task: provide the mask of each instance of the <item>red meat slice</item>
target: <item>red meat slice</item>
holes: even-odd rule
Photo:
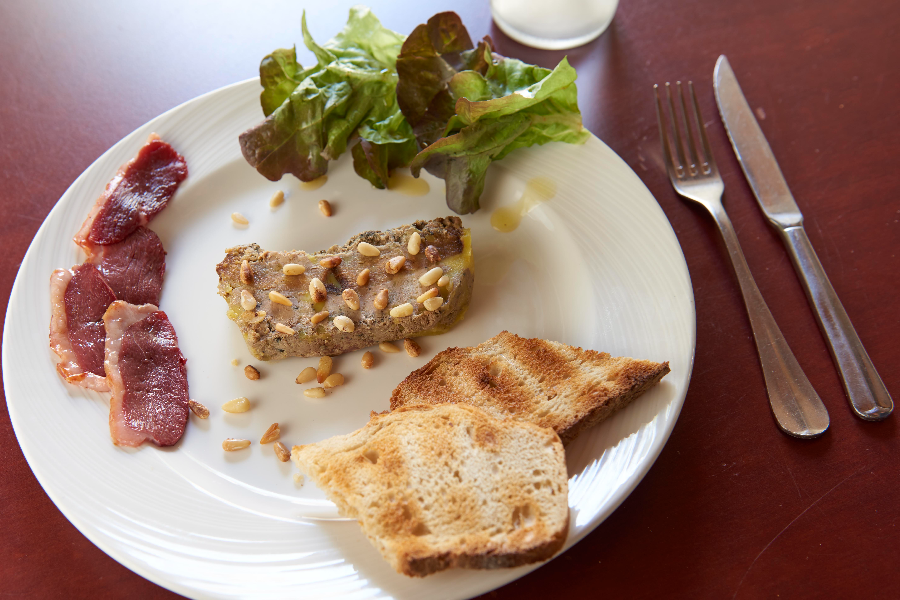
[[[107,333],[105,352],[107,377],[112,395],[110,401],[110,431],[114,444],[135,447],[148,440],[160,446],[169,446],[177,443],[184,433],[189,411],[189,402],[186,361],[178,347],[176,334],[165,313],[150,304],[137,306],[120,301],[112,303],[103,318]]]
[[[188,173],[185,159],[168,144],[153,133],[134,159],[124,166],[108,184],[74,239],[76,243],[90,252],[89,245],[94,244],[112,244],[120,242],[139,227],[145,225],[164,208]]]
[[[139,227],[122,241],[114,244],[92,246],[89,261],[98,266],[104,278],[114,293],[116,298],[132,304],[150,304],[159,305],[165,267],[165,251],[157,235],[151,230],[144,227]]]

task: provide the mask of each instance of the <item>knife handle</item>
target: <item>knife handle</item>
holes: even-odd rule
[[[860,418],[871,421],[881,420],[889,416],[893,409],[893,401],[863,346],[846,312],[836,294],[802,226],[779,228],[810,303],[815,310],[815,316],[840,374],[843,385],[853,410]]]
[[[788,434],[802,438],[812,438],[821,434],[828,428],[830,421],[827,410],[797,361],[775,321],[754,280],[741,248],[732,224],[722,205],[715,207],[708,206],[720,229],[738,279],[751,325],[767,387],[771,409],[780,428]]]

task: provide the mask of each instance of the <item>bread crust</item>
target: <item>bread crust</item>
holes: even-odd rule
[[[428,404],[461,403],[479,407],[496,418],[510,418],[552,428],[567,445],[584,430],[604,420],[628,404],[658,382],[670,371],[668,362],[659,363],[625,357],[613,357],[609,354],[535,338],[526,338],[504,331],[480,345],[468,348],[450,348],[438,354],[426,365],[410,374],[393,392],[390,403],[392,411],[411,404]]]

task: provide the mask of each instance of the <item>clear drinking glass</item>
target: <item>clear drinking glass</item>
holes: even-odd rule
[[[555,50],[570,48],[584,44],[594,39],[606,30],[613,18],[619,0],[491,0],[492,15],[496,24],[506,35],[519,42],[532,47]]]

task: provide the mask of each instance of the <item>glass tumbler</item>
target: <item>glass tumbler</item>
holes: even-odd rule
[[[606,30],[613,18],[619,0],[491,0],[492,16],[498,27],[511,38],[526,45],[537,48],[554,50],[571,48],[590,42]]]

